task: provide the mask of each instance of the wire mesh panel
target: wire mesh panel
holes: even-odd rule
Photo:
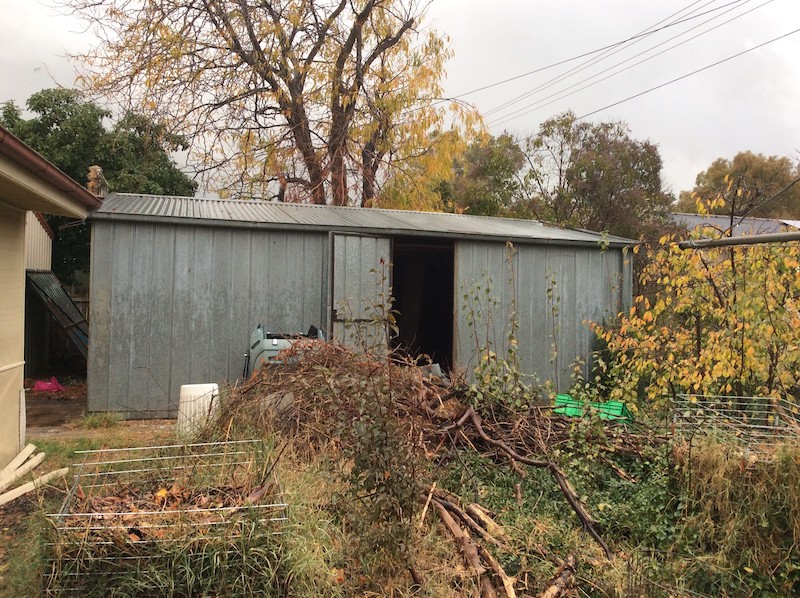
[[[675,431],[692,437],[697,434],[724,433],[730,440],[738,440],[746,444],[764,444],[769,445],[784,441],[787,436],[800,437],[800,411],[797,405],[783,398],[700,395],[689,395],[681,394],[675,399],[673,420]]]
[[[276,595],[266,583],[275,577],[270,575],[280,563],[280,545],[275,539],[288,515],[288,505],[283,501],[274,471],[275,460],[261,441],[243,441],[86,451],[77,452],[82,461],[74,464],[74,483],[59,512],[48,515],[53,531],[43,583],[44,596],[171,595],[226,595],[267,591]]]

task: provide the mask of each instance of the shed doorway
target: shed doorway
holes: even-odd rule
[[[438,363],[446,370],[450,370],[453,362],[454,272],[454,245],[452,241],[422,238],[395,238],[393,240],[393,294],[395,298],[394,308],[398,311],[397,322],[399,332],[393,340],[394,348],[413,357],[428,355],[433,363]]]

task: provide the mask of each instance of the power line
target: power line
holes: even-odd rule
[[[767,0],[761,4],[712,27],[700,32],[685,40],[675,44],[663,50],[616,71],[604,77],[568,93],[564,93],[605,73],[653,50],[723,15],[719,15],[651,47],[576,83],[551,94],[539,100],[518,109],[502,117],[490,125],[497,126],[515,120],[521,116],[529,113],[591,87],[675,49],[748,14],[774,1],[775,0]],[[551,98],[556,98],[549,102],[545,101]]]
[[[620,41],[541,67],[511,77],[506,79],[485,85],[462,93],[437,100],[439,102],[451,101],[489,89],[515,81],[525,77],[545,71],[616,47],[642,37],[646,37],[704,15],[742,1],[743,0],[735,0],[727,4],[719,7],[687,18],[679,21],[674,22],[652,31],[645,30],[645,31]],[[666,18],[679,14],[702,0],[696,0],[696,1]]]
[[[588,68],[621,51],[626,47],[630,47],[652,35],[663,30],[728,6],[742,2],[742,0],[738,0],[717,8],[671,23],[666,26],[653,30],[658,25],[684,12],[702,0],[697,0],[691,4],[659,21],[630,38],[612,46],[604,48],[600,56],[588,60],[526,92],[485,112],[483,116],[488,116],[520,101],[551,85],[568,78],[572,74],[576,74]],[[695,12],[711,4],[716,0],[710,0],[705,5],[692,12]],[[612,52],[612,48],[617,48]]]
[[[748,53],[800,32],[800,28],[792,31],[762,43],[758,45],[730,56],[678,77],[666,82],[620,100],[582,115],[578,117],[578,121],[588,117],[605,110],[611,108],[672,84],[719,65],[727,62]]]

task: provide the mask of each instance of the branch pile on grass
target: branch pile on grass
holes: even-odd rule
[[[510,466],[524,477],[524,466],[546,469],[582,525],[610,560],[612,552],[600,533],[597,522],[571,485],[565,473],[549,455],[553,450],[573,440],[571,428],[575,420],[552,415],[547,406],[531,408],[527,413],[517,413],[513,422],[500,421],[489,413],[486,420],[468,405],[466,386],[455,383],[447,388],[425,376],[423,369],[408,363],[398,363],[391,358],[355,353],[338,342],[297,342],[281,355],[282,361],[290,365],[264,368],[248,381],[231,391],[223,404],[218,429],[280,430],[302,440],[309,446],[338,444],[340,430],[333,423],[360,418],[358,402],[351,398],[379,387],[391,397],[391,415],[399,422],[398,428],[412,440],[420,454],[429,459],[443,458],[448,450],[465,448],[495,457],[496,462]],[[515,580],[507,575],[492,557],[490,549],[497,546],[499,539],[490,528],[493,522],[458,506],[457,502],[439,492],[434,492],[426,505],[439,514],[443,523],[460,547],[469,565],[479,577],[483,595],[490,596],[499,589],[508,596],[514,595]],[[640,456],[641,447],[660,440],[646,435],[625,432],[610,436],[603,449],[608,455],[604,462],[620,477],[630,483],[636,481],[610,460],[613,454]],[[556,586],[565,587],[574,567],[565,566]]]

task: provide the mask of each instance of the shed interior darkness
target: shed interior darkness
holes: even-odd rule
[[[454,267],[454,243],[445,239],[393,238],[393,294],[395,298],[394,308],[398,311],[397,322],[399,333],[393,340],[394,347],[412,356],[428,355],[433,363],[439,363],[443,369],[450,370],[453,361]]]

